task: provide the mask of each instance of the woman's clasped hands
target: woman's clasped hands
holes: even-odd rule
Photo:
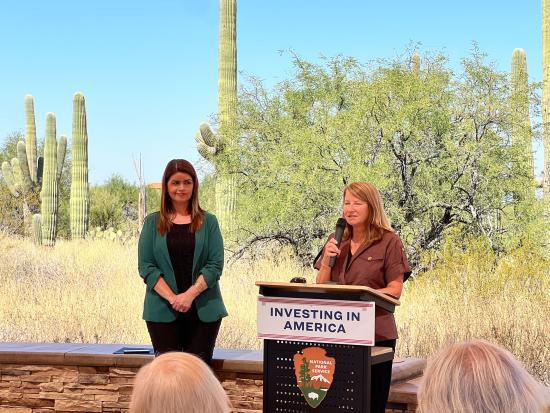
[[[179,312],[185,313],[192,307],[193,302],[197,295],[193,287],[192,287],[184,292],[176,295],[169,301],[173,309]]]

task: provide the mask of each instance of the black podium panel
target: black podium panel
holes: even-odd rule
[[[312,412],[323,413],[346,412],[360,413],[368,412],[370,377],[370,357],[371,347],[301,341],[264,340],[264,381],[263,412],[270,413],[308,413]],[[309,406],[297,385],[293,356],[308,347],[319,347],[326,350],[326,355],[335,359],[335,365],[333,381],[323,401],[315,408]]]

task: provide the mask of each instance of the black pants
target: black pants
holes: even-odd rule
[[[221,324],[221,320],[209,323],[202,322],[199,318],[194,303],[187,313],[180,313],[177,319],[173,322],[165,323],[146,321],[147,327],[152,343],[154,351],[156,356],[168,352],[173,351],[188,352],[196,355],[208,364],[211,362],[214,348],[219,329]]]
[[[392,366],[393,361],[389,361],[372,366],[371,373],[371,413],[384,413],[389,394],[391,382]],[[377,341],[374,345],[384,347],[392,347],[395,352],[396,340],[385,340],[383,341]]]

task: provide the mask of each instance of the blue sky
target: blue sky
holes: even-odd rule
[[[100,183],[116,172],[130,181],[137,181],[131,157],[142,156],[147,182],[159,181],[166,162],[172,158],[183,157],[195,163],[199,159],[193,137],[201,121],[207,120],[216,111],[217,71],[218,0],[170,0],[144,1],[114,0],[74,1],[2,0],[0,7],[0,140],[12,131],[24,129],[23,97],[26,93],[34,96],[38,136],[43,139],[46,112],[56,113],[58,134],[71,134],[72,98],[75,91],[82,91],[87,99],[90,179],[92,183]],[[525,48],[531,81],[542,80],[541,1],[464,0],[456,2],[426,0],[373,2],[369,0],[292,0],[263,1],[253,0],[238,0],[237,30],[238,70],[261,78],[270,86],[288,77],[291,69],[289,55],[279,52],[291,48],[304,58],[314,60],[321,54],[328,56],[344,54],[365,62],[371,59],[397,56],[412,42],[421,42],[422,50],[441,51],[448,55],[454,68],[468,54],[474,40],[500,70],[509,71],[512,50],[517,47]],[[542,143],[535,146],[537,174],[542,168]]]

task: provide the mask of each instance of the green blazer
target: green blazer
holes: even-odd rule
[[[167,301],[153,290],[161,275],[174,292],[177,292],[177,285],[166,242],[166,235],[161,235],[156,228],[160,213],[156,212],[146,217],[140,236],[138,248],[138,270],[146,285],[143,316],[144,320],[156,322],[170,322],[175,320],[178,314]],[[212,214],[205,212],[204,222],[200,228],[195,234],[195,246],[192,270],[192,282],[194,283],[201,273],[209,287],[195,299],[199,319],[204,322],[214,322],[228,315],[222,299],[218,281],[222,273],[224,258],[223,240],[216,217]]]

